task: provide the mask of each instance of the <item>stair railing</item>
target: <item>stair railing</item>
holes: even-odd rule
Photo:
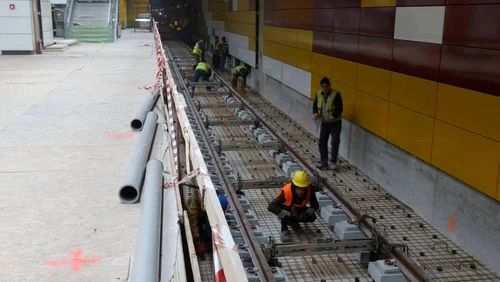
[[[64,21],[65,30],[64,32],[65,36],[63,36],[67,39],[71,38],[71,28],[73,15],[74,5],[74,1],[77,1],[75,0],[67,0],[67,3],[65,8]]]

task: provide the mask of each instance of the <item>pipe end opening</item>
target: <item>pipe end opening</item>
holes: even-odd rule
[[[122,187],[119,192],[119,196],[121,201],[126,204],[130,204],[134,203],[138,201],[138,190],[136,189],[132,186],[127,185]]]
[[[131,125],[132,129],[136,130],[140,130],[142,128],[143,124],[139,119],[134,119],[131,123]]]

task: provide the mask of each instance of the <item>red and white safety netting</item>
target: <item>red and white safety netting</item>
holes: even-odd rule
[[[200,192],[204,195],[204,209],[206,210],[212,229],[212,234],[215,275],[216,281],[220,282],[231,281],[248,281],[236,246],[227,223],[224,212],[221,207],[213,184],[208,174],[206,165],[204,159],[185,111],[186,103],[183,96],[178,92],[172,76],[172,71],[169,66],[157,27],[154,22],[153,29],[158,66],[157,79],[155,87],[161,87],[161,94],[168,113],[168,128],[172,151],[172,163],[174,164],[173,173],[175,177],[167,182],[164,186],[167,190],[177,184],[183,183],[195,177],[200,188]],[[191,160],[192,170],[187,172],[187,176],[181,180],[178,179],[178,173],[179,169],[175,127],[173,121],[173,110],[175,106],[175,113],[181,129],[181,133],[185,141],[187,151]]]

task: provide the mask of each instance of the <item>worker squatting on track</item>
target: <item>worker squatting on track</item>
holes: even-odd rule
[[[206,63],[203,59],[202,61],[197,64],[198,65],[193,65],[194,72],[192,82],[198,82],[201,77],[203,82],[207,82],[209,81],[213,74],[210,64]],[[192,86],[190,91],[194,92],[196,86]],[[211,90],[209,86],[206,86],[206,90],[209,91]]]
[[[204,61],[205,53],[205,44],[203,39],[200,39],[195,45],[193,49],[193,54],[195,54],[195,60],[196,64],[197,64],[202,61]]]
[[[340,93],[332,89],[331,88],[329,79],[325,76],[320,82],[322,90],[318,91],[313,105],[313,119],[321,122],[321,127],[319,139],[319,148],[321,159],[320,163],[316,166],[320,169],[326,169],[329,167],[328,162],[328,141],[331,135],[331,145],[332,147],[330,160],[333,164],[332,169],[338,169],[338,154],[340,142],[340,138],[342,123],[343,101]]]
[[[244,66],[237,66],[232,69],[232,86],[235,90],[236,89],[239,76],[243,78],[243,88],[246,87],[246,79],[248,72],[247,68]]]
[[[289,236],[288,226],[292,227],[295,232],[299,234],[304,233],[304,229],[301,227],[300,222],[313,222],[316,220],[316,216],[315,212],[320,208],[315,193],[315,188],[309,181],[307,173],[303,170],[299,170],[292,176],[292,182],[285,185],[278,194],[276,198],[269,204],[268,209],[271,212],[277,215],[281,220],[281,231],[280,238],[282,242],[286,242],[290,241]]]
[[[187,202],[187,211],[193,239],[197,256],[204,258],[204,255],[207,250],[210,251],[212,247],[211,232],[210,224],[205,210],[202,209],[201,195],[199,190],[195,190],[190,196]],[[227,208],[228,204],[227,198],[223,195],[218,192],[218,197],[220,204],[224,212]]]

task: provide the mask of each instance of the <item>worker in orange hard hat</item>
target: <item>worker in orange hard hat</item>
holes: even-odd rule
[[[299,234],[304,232],[303,228],[300,226],[300,222],[313,222],[316,220],[316,216],[315,212],[319,209],[319,204],[315,193],[315,189],[309,181],[307,173],[303,170],[299,170],[293,175],[291,183],[286,184],[281,190],[273,201],[269,204],[268,209],[271,212],[279,216],[281,220],[281,233],[280,238],[282,242],[290,241],[289,236],[288,226],[291,226],[293,230]]]

